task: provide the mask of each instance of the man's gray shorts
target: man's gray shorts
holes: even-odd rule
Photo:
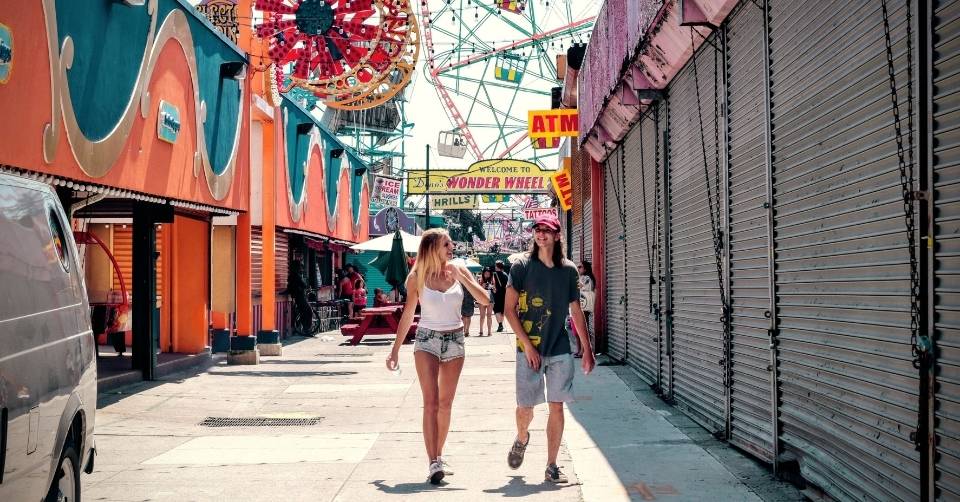
[[[573,402],[574,359],[571,353],[547,357],[542,357],[539,371],[532,369],[523,352],[517,352],[516,369],[516,393],[518,407],[532,407],[545,402]],[[546,386],[546,396],[543,394]]]

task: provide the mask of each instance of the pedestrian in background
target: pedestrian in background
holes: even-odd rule
[[[395,342],[386,360],[386,367],[392,371],[399,370],[398,358],[400,348],[412,323],[418,303],[422,314],[415,334],[414,359],[423,399],[423,436],[429,463],[427,480],[437,485],[446,475],[452,474],[445,466],[442,453],[450,425],[451,409],[464,360],[464,336],[461,309],[465,289],[483,304],[487,302],[483,290],[465,267],[449,263],[453,256],[454,245],[445,229],[428,229],[421,237],[417,260],[406,280],[407,298],[399,324]]]
[[[592,269],[592,265],[590,261],[582,261],[578,267],[579,277],[580,299],[581,307],[584,314],[588,337],[591,346],[596,354],[596,346],[592,318],[592,314],[594,310],[596,281]],[[576,356],[582,355],[583,347],[579,343],[579,337],[577,337],[578,348]]]
[[[492,312],[493,303],[495,299],[495,282],[493,276],[493,271],[489,268],[484,268],[480,278],[479,282],[489,300],[487,305],[481,304],[479,318],[480,331],[479,336],[483,336],[484,321],[486,321],[487,335],[492,336],[492,321],[493,317]]]
[[[516,364],[516,415],[517,435],[508,455],[508,466],[513,469],[520,468],[530,438],[528,429],[533,417],[534,406],[548,401],[546,482],[565,483],[569,480],[556,464],[564,426],[563,404],[573,400],[574,359],[571,353],[569,336],[564,325],[568,313],[576,327],[584,352],[581,365],[585,374],[589,374],[596,363],[588,337],[580,303],[579,278],[576,266],[564,256],[559,220],[554,215],[537,218],[533,225],[534,237],[530,252],[519,257],[511,269],[505,302],[505,314],[517,337],[518,349]]]
[[[504,269],[504,263],[498,259],[495,264],[494,281],[495,285],[494,296],[494,306],[493,311],[496,317],[498,324],[497,332],[503,332],[504,306],[508,277]]]

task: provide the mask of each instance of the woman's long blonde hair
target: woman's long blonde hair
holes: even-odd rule
[[[430,277],[435,277],[440,275],[444,269],[447,261],[444,251],[444,247],[445,241],[449,239],[449,233],[444,229],[435,228],[429,229],[422,234],[417,257],[411,272],[415,275],[418,291],[422,291],[426,280]]]

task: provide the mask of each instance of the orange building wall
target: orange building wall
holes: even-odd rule
[[[209,256],[210,224],[206,222],[177,214],[171,227],[172,241],[172,288],[172,351],[193,354],[203,351],[207,343],[209,297]]]
[[[231,187],[225,198],[219,202],[211,196],[204,173],[194,176],[194,153],[196,149],[196,123],[194,119],[194,90],[183,50],[177,41],[171,40],[163,48],[148,86],[150,97],[149,114],[145,119],[138,113],[123,151],[112,168],[103,177],[93,178],[84,174],[77,164],[63,128],[62,116],[51,117],[51,86],[46,33],[41,2],[18,2],[18,9],[4,9],[4,22],[14,34],[17,54],[11,78],[0,90],[0,107],[6,116],[17,119],[0,121],[0,163],[72,179],[239,210],[246,210],[249,203],[248,151],[243,147],[249,141],[249,126],[242,126],[238,159]],[[158,140],[156,128],[161,98],[180,109],[181,127],[177,141],[174,145]],[[48,164],[43,159],[43,129],[53,118],[61,130],[54,160]],[[241,107],[245,115],[249,114],[250,97],[248,91]],[[250,120],[245,116],[240,123],[247,124]]]

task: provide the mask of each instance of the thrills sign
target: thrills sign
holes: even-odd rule
[[[550,110],[534,110],[528,111],[528,136],[533,140],[541,138],[548,139],[557,138],[563,136],[577,137],[579,134],[579,126],[578,111],[575,109],[554,109]]]
[[[431,170],[428,184],[425,170],[408,170],[407,193],[411,195],[433,194],[460,194],[547,193],[550,176],[556,171],[544,171],[539,165],[526,161],[511,159],[494,159],[475,162],[466,171],[458,170]]]
[[[441,210],[444,209],[474,209],[478,208],[478,197],[475,195],[435,195],[430,197],[430,204],[433,209]]]

